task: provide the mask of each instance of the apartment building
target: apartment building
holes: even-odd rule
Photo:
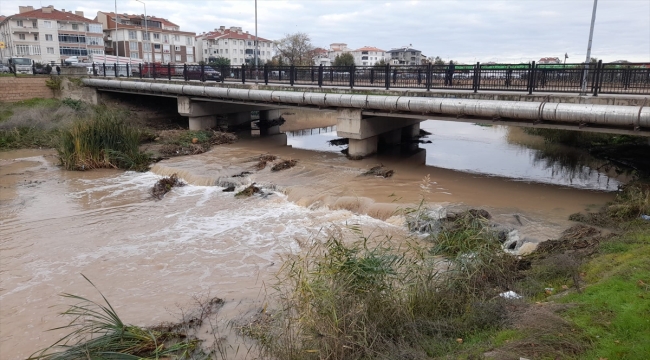
[[[427,58],[423,56],[421,51],[415,49],[410,46],[406,46],[401,48],[392,49],[386,52],[386,60],[392,65],[421,65],[422,61]]]
[[[195,39],[196,33],[181,31],[179,26],[166,19],[153,16],[135,15],[98,11],[95,20],[102,25],[105,43],[105,51],[107,55],[114,55],[136,59],[141,59],[146,62],[175,63],[194,63],[198,62],[195,49]]]
[[[0,49],[0,53],[3,58],[10,57],[26,57],[41,63],[48,63],[59,62],[73,56],[83,61],[93,54],[104,54],[104,46],[101,23],[85,18],[83,12],[79,11],[74,12],[54,9],[52,5],[36,9],[32,6],[19,6],[19,13],[0,20],[0,42],[5,43],[5,49]]]
[[[199,54],[199,59],[208,63],[213,58],[223,57],[229,59],[231,65],[254,64],[255,36],[247,31],[244,32],[241,27],[229,27],[221,26],[213,31],[201,34],[196,37],[197,50]],[[261,65],[272,59],[275,49],[273,41],[258,37],[258,63]]]
[[[386,52],[384,50],[374,47],[369,46],[365,46],[351,52],[354,57],[355,65],[358,66],[371,66],[384,60],[385,61]]]

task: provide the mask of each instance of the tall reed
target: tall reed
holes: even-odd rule
[[[93,112],[89,119],[78,120],[68,129],[62,132],[58,152],[61,163],[67,170],[85,170],[97,168],[116,168],[141,171],[147,169],[150,162],[150,156],[140,151],[139,146],[142,131],[128,123],[128,111],[98,107]]]

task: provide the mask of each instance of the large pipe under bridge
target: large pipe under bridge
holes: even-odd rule
[[[340,136],[350,138],[350,151],[354,152],[359,149],[358,155],[366,155],[376,150],[376,136],[408,127],[407,133],[412,134],[419,130],[419,122],[426,119],[444,117],[443,120],[576,130],[644,136],[650,137],[650,101],[646,100],[639,106],[513,101],[382,95],[343,94],[334,92],[282,91],[233,88],[214,86],[190,85],[86,78],[82,80],[86,86],[103,90],[157,96],[176,96],[182,98],[190,98],[194,102],[215,102],[257,106],[305,107],[338,112],[337,130]]]

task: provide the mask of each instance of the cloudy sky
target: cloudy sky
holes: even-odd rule
[[[289,33],[304,32],[310,36],[314,45],[324,47],[334,42],[346,42],[351,49],[369,45],[386,50],[411,44],[428,56],[437,56],[469,63],[477,61],[524,62],[549,56],[562,58],[566,52],[569,56],[568,62],[582,62],[585,58],[593,0],[365,0],[258,0],[258,35],[274,41]],[[598,5],[592,55],[605,61],[625,60],[650,62],[650,0],[599,0]],[[182,30],[200,33],[222,26],[239,26],[254,33],[254,0],[146,0],[147,14],[166,18],[180,25]],[[0,14],[7,15],[17,13],[19,5],[45,6],[53,5],[58,9],[85,11],[86,17],[94,18],[98,10],[113,11],[115,0],[0,0]],[[142,4],[133,0],[117,0],[118,13],[144,13]]]

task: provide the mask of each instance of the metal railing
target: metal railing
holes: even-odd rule
[[[605,64],[601,60],[597,63],[581,64],[491,64],[456,65],[453,69],[446,65],[397,66],[384,65],[378,66],[273,66],[265,65],[257,70],[249,66],[228,66],[148,63],[135,65],[123,64],[92,64],[92,72],[94,76],[109,77],[118,76],[189,81],[231,81],[252,82],[257,78],[259,82],[266,84],[286,84],[291,86],[344,87],[370,87],[390,89],[448,89],[474,91],[487,90],[493,91],[548,92],[580,93],[583,77],[586,73],[588,86],[587,92],[597,97],[598,93],[611,94],[650,94],[650,63],[617,63]]]

